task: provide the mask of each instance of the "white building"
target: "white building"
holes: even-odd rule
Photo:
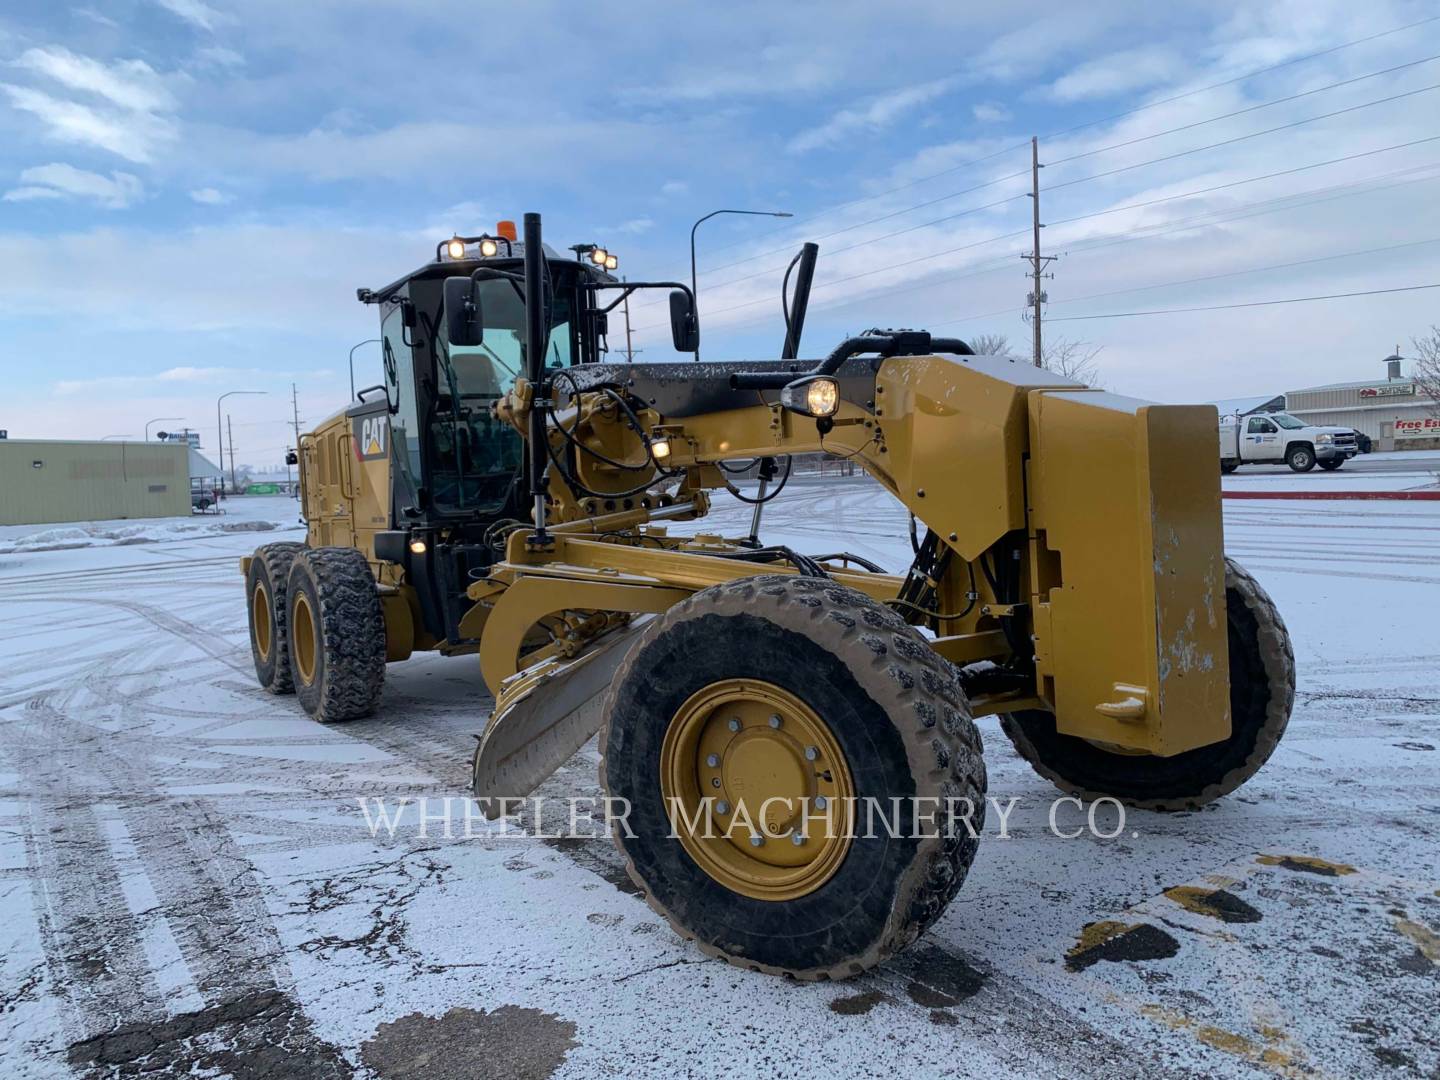
[[[1402,358],[1397,355],[1386,358],[1387,374],[1386,378],[1335,383],[1289,391],[1285,395],[1285,410],[1308,423],[1353,428],[1374,440],[1376,450],[1413,449],[1440,449],[1440,402],[1423,392],[1415,380],[1401,374]]]

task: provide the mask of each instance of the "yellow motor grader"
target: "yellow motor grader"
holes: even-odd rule
[[[708,953],[751,968],[809,979],[851,976],[904,947],[936,920],[960,887],[975,852],[987,781],[974,717],[993,713],[1021,755],[1064,792],[1156,810],[1194,808],[1237,788],[1263,765],[1285,729],[1294,696],[1293,657],[1284,625],[1257,581],[1224,556],[1213,407],[1159,405],[1118,396],[921,331],[875,331],[840,342],[823,360],[797,360],[816,248],[800,251],[781,359],[761,362],[607,363],[609,314],[637,290],[667,290],[675,350],[698,351],[696,300],[684,284],[617,281],[605,252],[581,244],[565,256],[545,247],[535,214],[492,235],[452,238],[418,271],[358,298],[380,309],[385,380],[299,441],[306,544],[267,544],[243,561],[258,681],[326,723],[366,716],[379,704],[386,665],[420,650],[476,654],[495,703],[474,759],[474,792],[491,813],[535,788],[598,731],[616,841],[651,905]],[[761,511],[782,461],[817,452],[857,462],[922,524],[910,566],[897,575],[842,552],[810,555],[759,540]],[[703,518],[722,487],[756,505],[749,536],[727,537],[675,526]],[[760,459],[758,495],[734,487],[732,470]]]

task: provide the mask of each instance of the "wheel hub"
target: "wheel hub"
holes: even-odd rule
[[[787,900],[808,894],[829,879],[841,865],[850,845],[854,794],[849,770],[837,740],[817,714],[797,696],[774,684],[752,679],[721,680],[696,693],[681,706],[667,730],[661,751],[661,789],[676,833],[687,852],[706,873],[732,891],[757,899]]]
[[[271,604],[268,591],[263,583],[257,582],[252,599],[252,615],[256,647],[261,657],[269,661],[273,636],[272,631]]]
[[[309,601],[303,592],[296,590],[291,609],[290,631],[293,644],[297,672],[307,686],[314,682],[317,633],[313,612]]]

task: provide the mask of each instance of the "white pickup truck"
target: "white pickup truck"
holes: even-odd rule
[[[1221,417],[1219,428],[1219,452],[1222,473],[1230,473],[1243,464],[1286,464],[1296,472],[1310,471],[1316,464],[1328,471],[1336,470],[1358,453],[1356,432],[1348,428],[1309,425],[1288,414],[1279,412]]]

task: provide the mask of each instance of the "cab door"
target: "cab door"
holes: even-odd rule
[[[1256,461],[1281,461],[1283,457],[1283,444],[1278,427],[1269,419],[1258,416],[1252,416],[1247,420],[1242,449],[1242,455],[1245,460]]]

